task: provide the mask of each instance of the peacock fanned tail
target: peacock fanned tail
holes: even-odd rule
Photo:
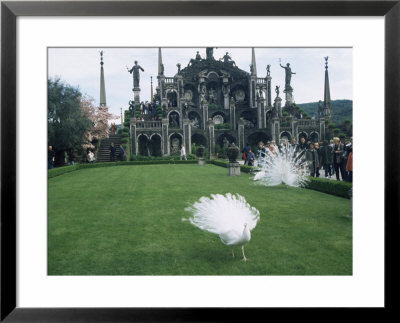
[[[220,194],[212,194],[211,198],[207,197],[202,197],[192,205],[184,209],[192,214],[190,217],[182,220],[187,220],[193,225],[203,230],[217,234],[222,234],[231,231],[236,231],[241,232],[246,223],[250,231],[255,228],[255,227],[260,218],[260,214],[258,210],[248,204],[242,195],[228,193],[224,195]]]

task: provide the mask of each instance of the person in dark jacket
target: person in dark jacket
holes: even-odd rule
[[[305,137],[301,137],[300,140],[300,142],[298,146],[298,150],[302,151],[303,150],[307,149],[308,147],[306,140],[306,138]]]
[[[315,177],[319,163],[318,153],[315,149],[314,143],[310,143],[309,145],[309,149],[306,150],[305,154],[309,169],[311,178],[312,177]]]
[[[298,144],[297,149],[295,160],[296,161],[303,157],[308,147],[306,140],[304,137],[301,137],[300,139],[300,143]]]
[[[247,142],[246,144],[242,151],[242,154],[246,154],[246,156],[242,155],[242,160],[244,157],[244,165],[246,165],[247,161],[248,161],[247,156],[248,153],[251,148],[251,147]]]
[[[351,148],[350,146],[349,151],[346,165],[347,179],[350,182],[352,182],[353,166],[353,159],[352,146],[352,142],[351,144]]]
[[[247,154],[247,160],[246,158],[248,166],[254,166],[255,155],[252,151],[251,148],[250,148]]]
[[[112,141],[109,148],[110,154],[110,160],[111,162],[115,161],[115,156],[116,148],[113,142]]]
[[[125,152],[121,144],[120,146],[120,151],[119,149],[118,159],[119,161],[123,161],[125,158]]]
[[[314,149],[316,150],[318,157],[319,162],[316,169],[316,177],[319,177],[320,175],[321,164],[320,159],[321,161],[320,154],[320,149],[319,142],[315,142],[314,145]]]
[[[340,173],[342,180],[346,180],[345,171],[343,166],[343,162],[344,146],[340,141],[339,137],[334,137],[333,140],[334,140],[333,151],[333,164],[335,171],[337,180],[340,180],[339,173],[340,171]]]
[[[352,154],[352,137],[350,137],[350,141],[344,147],[344,155],[343,162],[342,164],[345,169],[346,180],[349,182],[352,182],[352,174],[345,168],[347,168],[348,158],[350,154],[351,152]]]
[[[326,139],[319,151],[320,163],[320,165],[324,168],[325,174],[325,178],[331,178],[332,174],[333,153],[333,148]]]
[[[55,153],[53,149],[52,150],[52,146],[49,146],[48,149],[48,169],[53,169],[54,165],[55,157]]]

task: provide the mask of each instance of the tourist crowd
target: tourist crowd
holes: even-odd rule
[[[301,137],[299,144],[294,137],[289,144],[283,138],[278,145],[274,140],[265,143],[261,142],[258,145],[258,165],[263,164],[263,157],[267,154],[273,156],[284,150],[296,161],[301,160],[306,161],[309,169],[310,176],[315,177],[320,177],[323,168],[325,178],[331,178],[335,175],[337,180],[352,182],[352,177],[353,169],[352,138],[347,142],[342,142],[338,137],[334,137],[330,142],[326,141],[320,142],[307,142],[304,137]],[[255,155],[251,148],[251,146],[247,143],[242,152],[242,157],[245,165],[253,166],[256,159]]]
[[[141,102],[140,107],[140,114],[149,115],[154,115],[157,113],[156,108],[156,104],[151,102],[145,101],[146,102]]]

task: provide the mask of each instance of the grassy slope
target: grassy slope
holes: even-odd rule
[[[283,186],[275,187],[265,187],[253,184],[248,173],[237,177],[228,177],[226,169],[210,165],[201,167],[197,165],[151,165],[101,168],[80,170],[49,179],[49,261],[48,274],[53,275],[352,275],[352,225],[349,200],[309,190]],[[249,259],[246,263],[241,261],[240,248],[235,248],[236,259],[232,258],[230,248],[222,244],[216,235],[202,231],[186,222],[182,222],[181,218],[188,215],[184,210],[189,202],[193,202],[205,195],[229,192],[244,195],[251,205],[259,209],[262,218],[253,232],[251,241],[245,247],[246,255]]]

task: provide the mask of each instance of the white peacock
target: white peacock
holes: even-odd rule
[[[258,181],[261,185],[270,186],[284,184],[295,187],[304,187],[309,181],[308,176],[309,174],[308,163],[305,157],[305,151],[296,152],[291,150],[291,145],[287,144],[280,147],[272,146],[271,150],[267,148],[265,154],[264,152],[259,160],[258,171],[254,177],[254,181]]]
[[[247,203],[244,197],[238,194],[234,195],[228,192],[225,196],[220,194],[212,194],[211,198],[207,197],[202,197],[196,202],[185,210],[192,213],[190,217],[181,219],[184,221],[188,221],[193,225],[201,229],[218,235],[223,243],[232,247],[232,255],[234,258],[233,246],[241,246],[244,261],[247,261],[244,251],[244,246],[251,238],[251,232],[255,227],[260,218],[260,214],[258,210]]]

